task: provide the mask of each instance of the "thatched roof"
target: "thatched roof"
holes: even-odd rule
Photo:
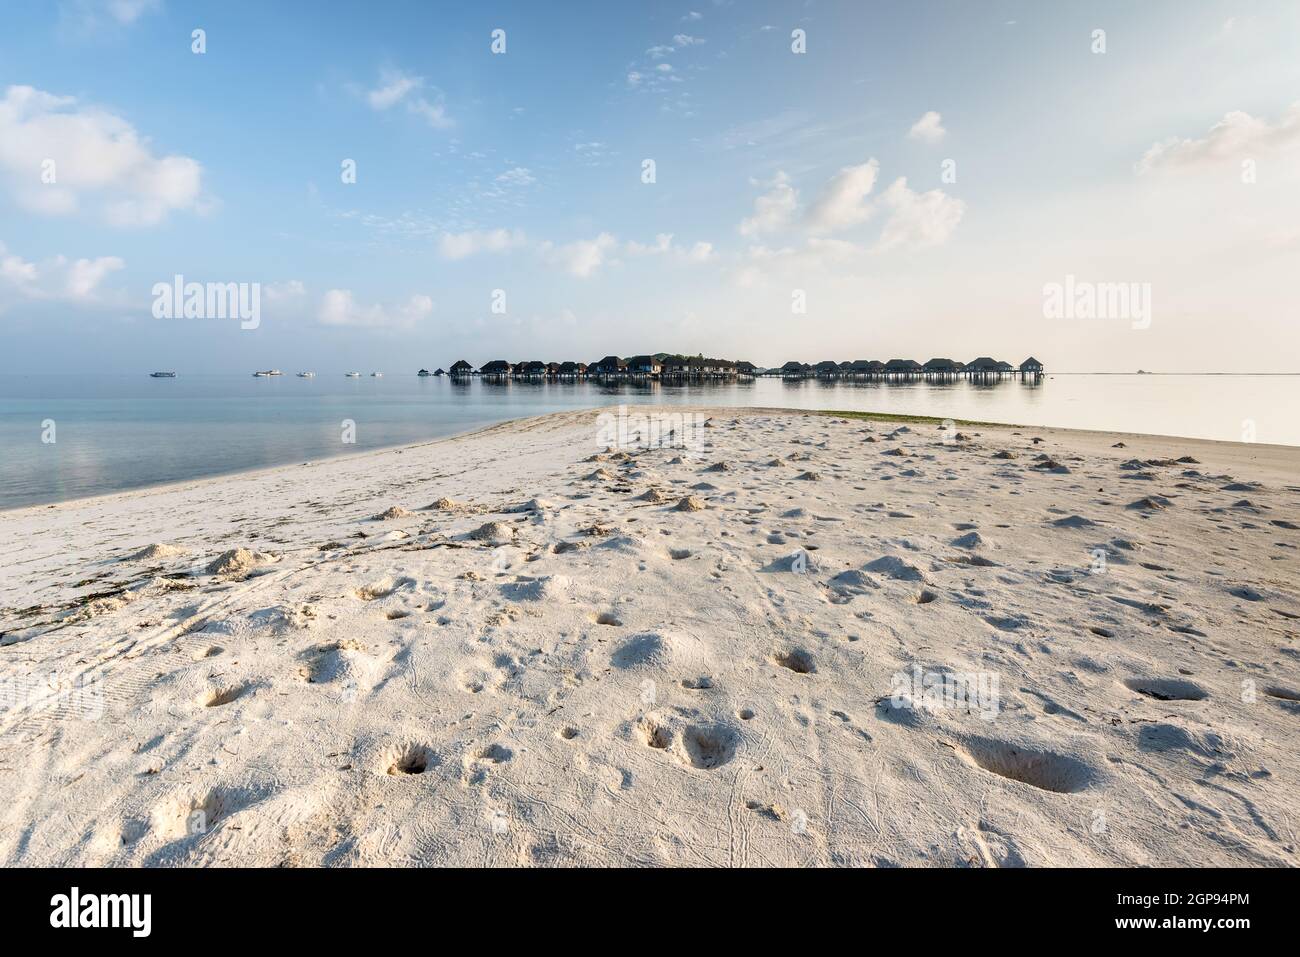
[[[851,364],[851,370],[855,372],[867,372],[871,370],[872,363],[868,360],[858,359],[860,360],[853,360]]]
[[[591,368],[599,372],[609,372],[625,370],[627,366],[626,362],[617,356],[610,355],[603,358],[593,365]]]
[[[452,365],[450,370],[451,374],[469,373],[473,372],[473,368],[467,361],[463,360],[458,360]]]
[[[884,366],[885,371],[892,372],[908,372],[921,370],[922,366],[914,360],[908,359],[890,359]]]
[[[755,372],[758,368],[751,362],[742,360],[736,362],[735,366],[738,372],[749,373]]]
[[[505,360],[492,360],[481,367],[480,372],[485,375],[499,375],[508,374],[512,371],[512,367],[509,361]]]
[[[804,368],[803,364],[798,361],[791,360],[785,363],[781,367],[781,372],[790,373],[800,372]]]
[[[815,368],[817,372],[821,373],[825,372],[828,373],[838,371],[838,364],[832,360],[824,360],[816,364]]]
[[[651,355],[638,355],[630,357],[627,361],[626,366],[636,368],[662,366],[662,361]]]
[[[977,358],[968,363],[965,367],[967,371],[995,371],[998,365],[998,361],[986,356]]]
[[[958,365],[955,361],[948,358],[932,358],[924,364],[923,368],[927,371],[955,371]]]

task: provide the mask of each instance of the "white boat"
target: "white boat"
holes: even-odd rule
[[[252,375],[255,377],[261,377],[280,376],[284,373],[277,369],[270,369],[272,370],[257,371]]]
[[[149,376],[156,378],[176,378],[176,372],[152,372]]]
[[[356,378],[361,376],[361,372],[346,372],[345,377]]]
[[[370,377],[383,377],[383,373],[381,372],[372,372]]]
[[[296,373],[299,378],[311,378],[315,376],[315,372],[310,371]]]

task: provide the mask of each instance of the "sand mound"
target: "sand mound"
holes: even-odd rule
[[[447,497],[441,497],[426,507],[427,510],[446,511],[452,511],[463,507],[462,503],[457,502]]]
[[[879,574],[890,579],[917,582],[926,582],[925,574],[917,567],[896,556],[887,555],[879,558],[864,566],[864,570]]]
[[[509,600],[520,602],[536,602],[556,598],[566,593],[573,583],[565,576],[555,575],[535,578],[521,578],[513,582],[509,582],[500,586],[501,595]]]
[[[490,543],[501,543],[513,541],[515,533],[514,527],[507,523],[492,521],[480,526],[469,533],[469,539]]]
[[[685,511],[690,512],[699,511],[708,507],[702,500],[695,496],[685,496],[679,500],[677,504],[674,508],[678,511]]]
[[[654,504],[665,504],[672,500],[670,496],[658,489],[653,488],[638,496],[638,500],[648,502]]]
[[[376,515],[372,516],[372,521],[383,521],[400,519],[412,517],[413,513],[403,507],[395,505]]]
[[[206,570],[209,574],[228,577],[235,577],[247,574],[259,567],[275,563],[280,560],[279,556],[269,553],[253,551],[243,548],[236,548],[225,552],[207,566]]]
[[[611,656],[611,665],[620,670],[695,670],[706,668],[707,662],[703,644],[696,638],[684,634],[647,632],[632,636],[617,648]]]
[[[122,559],[124,561],[140,561],[170,559],[188,554],[187,549],[163,543],[155,543],[149,545],[141,550]]]

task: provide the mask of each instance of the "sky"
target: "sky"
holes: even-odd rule
[[[1017,363],[1032,353],[1052,371],[1300,372],[1300,3],[1263,0],[796,2],[712,0],[536,3],[181,2],[177,0],[6,0],[0,42],[0,372],[244,372],[259,368],[408,372],[496,358],[592,361],[610,353],[695,352],[756,362],[991,356]],[[256,322],[169,311],[159,287],[235,283],[259,297]]]

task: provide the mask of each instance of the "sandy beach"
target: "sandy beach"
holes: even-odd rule
[[[593,411],[547,415],[427,444],[0,514],[0,863],[7,865],[382,865],[1029,866],[1096,865],[1295,866],[1300,805],[1300,448],[1006,426],[887,422],[769,409],[702,409],[699,445],[611,448]]]

